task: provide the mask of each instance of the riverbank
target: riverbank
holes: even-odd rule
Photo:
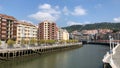
[[[23,56],[30,56],[34,55],[32,56],[36,55],[40,55],[48,53],[60,51],[69,49],[78,48],[82,46],[82,44],[80,43],[73,43],[75,44],[71,44],[59,45],[45,46],[38,46],[34,47],[22,48],[8,49],[4,49],[0,50],[0,60],[5,60],[6,62],[9,58],[10,59]]]
[[[87,44],[82,47],[73,49],[69,49],[60,51],[57,51],[53,52],[40,55],[39,54],[35,55],[29,56],[18,57],[10,60],[11,61],[5,61],[1,63],[0,64],[0,68],[103,68],[103,64],[102,60],[104,55],[105,55],[106,51],[110,50],[109,49],[109,47],[107,46],[99,45]]]

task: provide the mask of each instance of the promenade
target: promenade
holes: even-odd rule
[[[81,43],[73,43],[75,44],[71,43],[73,44],[58,44],[43,46],[31,46],[16,48],[8,48],[0,49],[0,59],[4,60],[5,59],[13,58],[22,56],[26,56],[36,54],[42,54],[51,52],[56,51],[67,49],[69,49],[79,47],[83,44]]]
[[[103,61],[103,62],[108,64],[113,68],[120,68],[120,44],[117,44],[117,46],[113,48],[111,52],[106,52],[108,53],[104,56]],[[105,68],[107,68],[105,64],[104,67]]]

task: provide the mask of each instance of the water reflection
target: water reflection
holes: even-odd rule
[[[50,54],[42,56],[37,56],[31,57],[33,56],[29,57],[19,58],[11,61],[5,62],[0,63],[0,68],[102,68],[102,59],[107,50],[109,49],[108,46],[98,45],[85,45],[81,48],[80,48],[72,50],[66,51],[55,53]]]

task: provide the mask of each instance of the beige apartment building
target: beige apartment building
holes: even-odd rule
[[[24,40],[29,42],[32,38],[37,39],[37,27],[34,25],[30,23],[18,21],[17,24],[17,37],[16,42],[17,44],[21,44],[21,41]]]
[[[67,30],[59,28],[58,31],[58,35],[57,33],[58,37],[58,40],[69,40],[69,32],[68,34]]]

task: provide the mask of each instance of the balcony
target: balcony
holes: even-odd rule
[[[2,38],[6,38],[6,35],[1,35]]]
[[[3,23],[1,24],[6,26],[7,24],[2,22]]]
[[[0,32],[3,33],[3,34],[7,32],[5,31]]]

